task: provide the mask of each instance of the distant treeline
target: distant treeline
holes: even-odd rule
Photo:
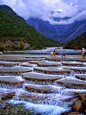
[[[84,33],[80,36],[78,36],[73,40],[72,40],[65,45],[64,48],[69,49],[82,49],[83,47],[86,48],[86,32]]]

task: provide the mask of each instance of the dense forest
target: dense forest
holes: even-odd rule
[[[0,42],[2,42],[2,46],[0,43],[0,50],[19,50],[22,49],[20,50],[24,49],[23,45],[22,47],[16,46],[16,49],[14,48],[15,46],[13,45],[12,47],[11,43],[10,45],[3,45],[3,43],[4,43],[8,40],[12,41],[16,41],[15,40],[20,42],[21,41],[25,42],[29,44],[29,47],[26,49],[40,49],[45,47],[49,47],[58,46],[62,44],[58,42],[48,38],[42,35],[35,31],[36,30],[26,24],[24,23],[23,23],[11,15],[7,13],[0,9]]]
[[[69,49],[82,49],[83,47],[86,48],[86,32],[84,33],[80,36],[78,36],[73,40],[72,40],[65,45],[64,48]]]

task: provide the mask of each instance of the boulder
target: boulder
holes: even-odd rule
[[[86,110],[84,112],[86,115]]]
[[[86,99],[86,94],[80,94],[79,96],[78,94],[78,99],[82,101],[85,97]]]
[[[72,112],[68,115],[80,115],[79,112]]]
[[[60,114],[63,115],[69,115],[71,113],[67,111],[64,112]]]
[[[73,102],[72,109],[73,111],[78,112],[82,112],[84,107],[83,106],[81,101],[80,100],[76,100]]]
[[[86,105],[86,98],[82,99],[82,103],[85,107]]]

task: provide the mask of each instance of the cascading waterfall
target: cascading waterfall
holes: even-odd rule
[[[5,90],[10,89],[15,92],[15,96],[11,99],[10,98],[9,103],[13,104],[15,104],[13,105],[22,103],[26,109],[28,109],[33,115],[39,113],[43,115],[59,115],[63,112],[69,110],[71,110],[70,106],[73,102],[73,100],[68,102],[66,100],[73,97],[74,96],[74,92],[86,92],[86,89],[84,87],[76,86],[71,86],[70,82],[69,85],[68,83],[69,88],[65,86],[64,82],[61,86],[61,84],[56,84],[55,81],[57,80],[50,80],[48,79],[44,81],[39,81],[38,79],[34,80],[30,78],[28,80],[23,77],[22,76],[22,71],[21,73],[17,72],[19,73],[2,73],[4,72],[0,73],[0,76],[12,76],[16,77],[20,76],[23,81],[24,79],[24,83],[19,84],[21,83],[14,85],[16,84],[12,84],[4,83],[0,82],[0,88],[4,89]],[[71,73],[66,72],[66,71],[63,73],[60,72],[56,73],[53,72],[52,75],[61,75],[65,76],[59,79],[66,79],[71,78],[68,80],[74,79],[74,80],[78,78],[75,78],[75,74],[85,74],[86,72],[78,71],[80,72],[71,70]],[[41,93],[37,92],[41,87],[41,85],[46,85],[45,88],[46,90],[46,86],[50,85],[51,86],[55,86],[53,87],[58,88],[57,90],[53,89],[50,93],[50,89],[47,89],[47,93],[44,93],[42,90]],[[31,84],[31,88],[37,88],[39,89],[32,91],[30,88],[29,90],[25,89],[25,86],[29,84]],[[22,62],[18,64],[20,65],[15,65],[12,67],[21,68],[21,63],[27,64],[31,64],[28,62]],[[33,66],[31,68],[32,72],[38,73],[42,73],[44,72],[38,72],[33,69],[34,67],[34,63]],[[63,65],[61,63],[61,66],[58,66],[59,70],[63,69]],[[51,73],[43,73],[45,74],[48,76],[52,74]],[[54,67],[52,66],[51,65],[50,69],[54,70]],[[35,66],[35,67],[39,67],[36,63]],[[5,66],[1,65],[0,68],[2,68]],[[48,61],[46,59],[46,63],[51,61]],[[35,78],[35,74],[34,76],[31,78]],[[55,61],[53,61],[51,62],[55,63]],[[69,65],[67,66],[67,65],[65,66],[70,67]],[[62,61],[60,62],[64,62],[66,61]],[[73,63],[75,62],[76,64],[75,60]],[[80,65],[79,67],[81,67]],[[28,66],[27,68],[29,68]],[[48,66],[47,68],[49,68]]]

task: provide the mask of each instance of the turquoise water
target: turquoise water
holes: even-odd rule
[[[5,54],[29,54],[36,55],[34,54],[41,55],[39,54],[46,55],[44,54],[49,55],[50,55],[51,52],[53,52],[53,48],[49,49],[48,47],[48,49],[36,50],[31,50],[17,51],[12,51],[2,52]],[[83,53],[79,52],[78,52],[74,50],[68,49],[70,50],[66,49],[65,50],[65,54],[68,55],[81,55]],[[56,49],[56,52],[60,54],[61,56],[64,49]]]

